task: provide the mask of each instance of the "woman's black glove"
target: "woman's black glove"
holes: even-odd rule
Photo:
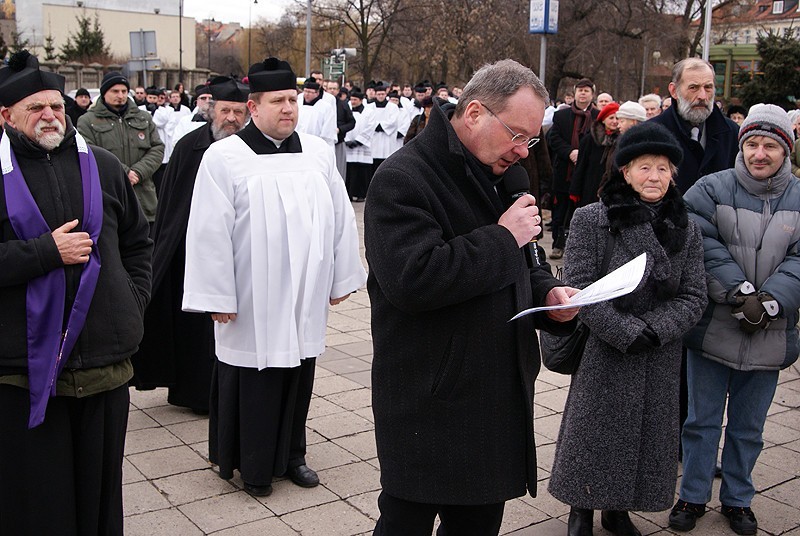
[[[659,346],[659,342],[658,337],[652,329],[647,325],[642,332],[630,345],[626,353],[639,353],[651,350]]]

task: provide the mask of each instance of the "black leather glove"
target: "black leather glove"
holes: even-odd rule
[[[772,296],[767,293],[761,293],[757,295],[752,294],[739,298],[739,305],[733,308],[731,312],[732,316],[739,321],[740,329],[746,333],[751,334],[767,327],[771,321],[778,317],[780,308],[776,300]]]
[[[658,337],[652,329],[647,325],[642,332],[631,344],[625,353],[639,353],[654,349],[659,346],[659,342]]]
[[[378,124],[375,130],[375,132],[384,132],[384,131],[381,125],[379,124]]]

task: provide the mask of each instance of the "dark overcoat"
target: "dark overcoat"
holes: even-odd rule
[[[702,241],[697,226],[688,219],[680,193],[671,185],[653,221],[651,209],[638,202],[638,196],[617,172],[603,191],[600,202],[578,209],[574,215],[565,253],[565,281],[581,289],[598,279],[610,227],[614,231],[615,239],[608,270],[612,270],[643,253],[648,253],[643,279],[633,293],[614,300],[583,307],[578,315],[591,331],[579,369],[573,377],[561,425],[549,487],[550,494],[561,501],[578,508],[637,511],[661,511],[673,504],[677,473],[680,365],[682,337],[701,316],[707,301]],[[630,346],[648,327],[656,341],[633,351]]]
[[[549,267],[530,269],[511,232],[496,223],[504,209],[496,191],[480,182],[473,163],[439,105],[435,104],[425,130],[381,165],[370,186],[365,207],[365,245],[370,271],[367,285],[371,301],[374,354],[372,373],[373,412],[383,491],[401,499],[425,503],[472,505],[496,503],[525,494],[526,488],[535,495],[536,471],[532,416],[534,379],[541,365],[535,328],[555,329],[572,327],[532,316],[508,323],[515,312],[544,302],[546,294],[561,283],[550,275]]]
[[[581,207],[596,202],[599,198],[598,192],[604,176],[610,168],[609,158],[613,159],[617,133],[608,135],[605,130],[605,126],[600,122],[596,122],[591,126],[590,135],[582,137],[579,148],[579,155],[569,188],[570,195],[576,195],[580,198],[576,206]]]
[[[664,126],[673,133],[683,149],[683,160],[679,166],[675,181],[681,193],[685,194],[692,185],[701,177],[716,172],[733,168],[738,150],[738,125],[728,118],[724,116],[718,108],[714,106],[711,114],[704,123],[707,138],[705,150],[699,142],[691,140],[689,125],[682,120],[677,112],[677,102],[666,110],[650,120]]]
[[[134,376],[131,384],[139,388],[170,387],[169,403],[201,410],[208,410],[214,349],[213,323],[209,314],[182,313],[183,285],[185,266],[185,238],[196,174],[204,153],[213,141],[209,123],[186,134],[176,145],[162,181],[153,235],[155,246],[153,257],[153,296],[145,314],[145,333],[138,352],[133,356]]]
[[[569,193],[568,169],[571,162],[569,155],[573,149],[580,149],[572,146],[572,134],[575,117],[574,112],[571,107],[554,112],[553,123],[547,134],[547,142],[552,155],[553,170],[552,191],[556,193]],[[591,106],[590,111],[593,123],[600,111]],[[580,136],[580,140],[590,134],[588,130]]]

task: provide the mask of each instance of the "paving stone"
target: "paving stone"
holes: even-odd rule
[[[205,460],[209,460],[209,447],[207,439],[206,441],[197,442],[190,445],[189,446]]]
[[[147,414],[164,426],[184,422],[198,420],[208,420],[207,416],[198,415],[194,413],[190,409],[171,405],[167,405],[143,409]]]
[[[508,533],[505,534],[516,536],[564,536],[566,533],[567,527],[566,523],[556,519],[550,519],[541,523]]]
[[[775,468],[790,472],[796,475],[800,475],[800,459],[793,450],[780,446],[776,446],[762,451],[759,457],[759,461]]]
[[[326,396],[327,400],[343,408],[351,411],[362,408],[370,407],[372,403],[372,391],[369,389],[356,389],[358,390],[347,391]]]
[[[751,506],[759,522],[759,529],[771,534],[780,534],[796,528],[800,525],[800,509],[797,508],[798,504],[796,493],[792,499],[793,506],[774,500],[764,494],[754,496]],[[798,488],[794,487],[795,493]]]
[[[219,478],[218,474],[214,472],[210,469],[192,471],[178,474],[152,481],[156,487],[170,503],[176,506],[215,496],[237,491],[236,487],[224,480]]]
[[[534,399],[536,404],[547,408],[557,412],[563,411],[568,393],[568,390],[564,389],[556,389],[558,390],[553,390],[535,394]]]
[[[139,391],[133,388],[130,388],[130,404],[139,409],[153,408],[154,407],[167,405],[168,390],[165,388],[158,388],[153,390],[143,391]]]
[[[214,536],[296,536],[299,534],[292,529],[281,520],[277,518],[269,518],[237,526],[214,533]]]
[[[344,310],[339,311],[341,314],[366,323],[371,325],[371,309],[366,307],[360,307]]]
[[[561,388],[560,386],[550,383],[542,379],[540,375],[535,382],[535,393],[543,393],[552,390]]]
[[[351,536],[362,532],[366,532],[374,528],[374,521],[369,518],[352,506],[344,502],[333,502],[288,514],[281,517],[283,521],[304,536]]]
[[[179,506],[179,510],[203,531],[209,533],[220,530],[273,516],[273,513],[258,501],[243,491],[237,492],[210,498]]]
[[[765,441],[776,445],[780,445],[800,439],[800,431],[768,420],[765,424],[763,435]]]
[[[536,419],[549,416],[560,414],[560,412],[555,411],[538,404],[534,403],[534,418]],[[534,400],[536,399],[534,396]]]
[[[543,367],[542,368],[537,378],[547,383],[556,386],[560,388],[564,388],[568,387],[571,383],[571,376],[569,375],[560,374],[550,371]]]
[[[148,428],[158,427],[159,423],[154,420],[141,410],[133,409],[129,413],[128,417],[127,430],[128,433],[132,431]]]
[[[180,445],[181,441],[174,435],[164,428],[143,429],[133,431],[126,433],[125,454],[128,455]]]
[[[132,455],[127,458],[137,469],[149,479],[159,478],[188,471],[208,468],[209,464],[193,450],[186,445],[174,447]]]
[[[371,375],[371,371],[367,371],[357,372],[345,374],[344,377],[350,380],[359,384],[364,387],[371,388],[371,384],[372,380]]]
[[[325,485],[329,489],[341,497],[346,498],[363,493],[380,489],[380,474],[377,468],[365,462],[359,462],[319,472],[320,479]]]
[[[328,377],[334,375],[334,373],[326,369],[321,366],[315,366],[315,380],[319,378]]]
[[[326,343],[331,346],[336,346],[346,344],[354,343],[362,341],[363,339],[351,333],[338,333],[330,335],[326,335]],[[322,359],[319,357],[318,361]]]
[[[800,407],[800,391],[789,389],[783,386],[778,386],[774,397],[773,402],[788,408],[796,408]]]
[[[347,358],[320,364],[320,367],[324,367],[337,374],[344,374],[364,371],[370,369],[370,364],[363,360],[355,357]]]
[[[209,423],[208,419],[202,419],[189,421],[166,426],[169,431],[183,442],[187,444],[195,443],[208,440],[209,434]]]
[[[325,397],[331,394],[362,388],[360,384],[339,376],[338,375],[319,379],[319,380],[314,383],[313,392],[318,396]]]
[[[800,453],[800,440],[797,440],[787,444],[783,445],[784,447],[794,451]]]
[[[334,347],[335,345],[328,343],[328,347],[326,349],[324,353],[317,358],[317,363],[321,363],[331,361],[352,357],[351,355],[345,353],[338,350],[338,346]]]
[[[562,414],[555,414],[550,416],[534,419],[534,429],[536,434],[543,436],[553,441],[557,441],[562,418]]]
[[[511,532],[546,520],[548,516],[520,499],[514,499],[506,502],[503,519],[501,527],[501,533]]]
[[[357,357],[373,353],[373,345],[369,342],[364,341],[356,343],[336,346],[338,350],[353,357]]]
[[[777,501],[796,508],[796,507],[800,506],[800,478],[795,478],[791,480],[767,490],[762,493],[763,496],[769,497]],[[800,525],[800,516],[797,521]]]
[[[356,414],[373,423],[374,423],[374,415],[371,406],[366,408],[361,408],[352,412]]]
[[[767,423],[772,422],[791,428],[795,430],[800,430],[800,409],[789,409],[781,408],[785,410],[767,418]]]
[[[537,466],[546,469],[547,471],[551,471],[553,463],[556,445],[555,443],[547,445],[537,446],[536,452],[537,458]]]
[[[328,439],[313,431],[307,428],[306,431],[306,444],[311,445],[322,442],[328,441]]]
[[[256,499],[278,516],[282,516],[288,513],[340,500],[338,496],[323,485],[312,488],[303,488],[296,485],[287,479],[273,481],[273,493],[267,497],[256,497]]]
[[[164,496],[148,481],[127,484],[122,486],[123,496],[123,515],[126,516],[170,508],[170,504]]]
[[[376,490],[347,498],[345,501],[376,522],[380,514],[377,501],[380,491]]]
[[[367,460],[377,457],[377,452],[374,431],[367,431],[361,433],[334,439],[333,442],[355,455],[362,460]]]
[[[327,399],[322,397],[314,397],[311,401],[308,416],[308,420],[345,411],[345,409],[340,406],[335,404]]]
[[[352,463],[359,461],[358,457],[338,445],[328,441],[309,446],[306,457],[308,466],[318,471]]]
[[[374,425],[365,419],[351,412],[343,412],[312,419],[307,422],[307,426],[328,439],[332,439],[349,435],[373,429]]]
[[[336,312],[331,312],[328,317],[328,325],[333,328],[343,332],[347,332],[357,330],[369,329],[370,325],[366,322],[357,320]]]
[[[348,332],[352,335],[358,338],[359,340],[372,342],[373,338],[372,339],[372,334],[370,329],[366,329],[364,330],[360,330]],[[358,356],[363,358],[366,356]]]
[[[185,516],[174,508],[128,516],[124,518],[124,534],[127,536],[188,536],[203,535],[204,533]]]
[[[520,499],[550,517],[556,518],[569,513],[569,506],[557,500],[546,490],[549,483],[549,479],[545,479],[537,482],[537,497],[530,497],[530,495],[526,495]]]
[[[800,379],[792,379],[792,380],[782,383],[780,383],[780,386],[786,388],[796,391],[800,392]]]
[[[780,484],[788,481],[796,476],[781,469],[775,468],[759,461],[755,466],[752,473],[752,479],[757,491],[760,492],[774,487]]]
[[[146,477],[133,466],[127,459],[123,459],[122,470],[123,474],[122,479],[122,485],[146,480]]]

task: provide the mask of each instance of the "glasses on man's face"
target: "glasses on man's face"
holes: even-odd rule
[[[520,146],[525,145],[529,148],[531,148],[537,144],[541,139],[537,137],[529,137],[520,133],[516,133],[492,111],[489,107],[482,103],[480,103],[490,114],[502,124],[511,135],[512,137],[511,141],[516,146]]]

